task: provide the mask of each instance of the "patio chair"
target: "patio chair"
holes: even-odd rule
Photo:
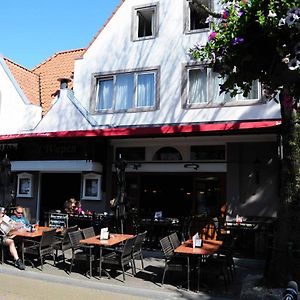
[[[142,232],[144,233],[139,233],[136,237],[135,242],[133,247],[132,256],[133,261],[134,273],[136,273],[136,268],[135,261],[136,259],[140,259],[141,261],[142,269],[144,269],[144,266],[142,248],[143,242],[144,242],[146,237],[147,231]]]
[[[89,275],[91,278],[92,274],[92,264],[94,260],[95,262],[95,256],[92,252],[93,246],[84,245],[80,243],[80,240],[82,240],[82,232],[79,230],[75,231],[73,231],[68,233],[71,245],[72,253],[71,263],[69,272],[71,273],[74,262],[75,261],[85,261],[89,266]]]
[[[162,286],[164,283],[165,276],[167,270],[179,271],[183,271],[186,265],[186,260],[184,257],[175,255],[173,246],[172,245],[169,236],[166,236],[160,240],[161,247],[164,254],[164,258],[165,262],[164,270],[162,278]]]
[[[40,261],[41,265],[41,269],[43,269],[43,260],[45,256],[50,255],[52,256],[54,264],[56,263],[55,258],[53,246],[56,240],[55,236],[56,234],[56,228],[46,231],[43,232],[40,241],[37,241],[29,239],[24,239],[23,260],[24,263],[24,256],[27,254],[34,255],[32,256],[37,256]],[[29,260],[32,265],[33,266],[34,266],[31,260]]]
[[[94,228],[93,227],[90,227],[82,229],[82,234],[84,239],[91,237],[94,237],[96,235],[95,232]]]
[[[56,261],[58,257],[58,251],[61,251],[64,265],[65,265],[65,251],[69,250],[72,246],[70,241],[68,233],[74,231],[78,230],[78,226],[77,225],[70,227],[66,228],[64,232],[63,233],[62,237],[56,237],[56,241],[53,247],[56,252],[55,257],[56,255]]]
[[[125,266],[131,264],[132,274],[135,275],[135,271],[132,254],[133,248],[136,238],[136,236],[129,239],[127,239],[122,249],[118,250],[113,249],[109,248],[106,248],[106,250],[111,251],[101,257],[101,264],[106,264],[110,265],[119,266],[122,268],[123,278],[123,282],[125,282]]]
[[[169,237],[173,250],[174,250],[181,245],[181,243],[176,232],[175,232],[171,234],[170,233]]]

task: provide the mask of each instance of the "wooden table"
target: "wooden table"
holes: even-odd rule
[[[186,255],[187,257],[187,269],[188,267],[187,275],[187,279],[188,291],[190,288],[190,256],[194,255],[198,256],[198,289],[199,291],[200,263],[200,258],[204,255],[212,255],[216,253],[219,249],[223,243],[223,241],[213,240],[203,240],[203,246],[200,248],[193,248],[193,244],[192,240],[187,240],[182,244],[178,247],[176,248],[174,252],[179,254]]]
[[[100,235],[81,240],[80,243],[87,245],[90,245],[99,246],[100,251],[99,262],[99,275],[101,279],[101,277],[102,271],[103,271],[110,277],[109,273],[104,269],[102,270],[102,249],[106,247],[112,247],[133,237],[135,235],[127,234],[121,234],[113,233],[115,234],[110,234],[110,236],[108,240],[100,240]]]
[[[40,226],[32,232],[28,231],[24,228],[22,228],[18,230],[14,230],[10,231],[9,235],[12,236],[16,236],[21,237],[21,249],[22,259],[23,263],[25,263],[24,258],[24,238],[34,238],[41,237],[44,231],[47,231],[52,229],[54,229],[50,227]],[[62,230],[60,228],[56,230],[58,231]]]

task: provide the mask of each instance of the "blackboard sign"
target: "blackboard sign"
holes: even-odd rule
[[[54,228],[64,228],[68,227],[68,214],[58,213],[50,213],[49,218],[49,223],[48,221],[49,227]]]

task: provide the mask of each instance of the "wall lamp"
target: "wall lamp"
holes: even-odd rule
[[[188,164],[184,164],[184,168],[194,168],[192,169],[197,170],[200,166],[198,164],[194,163],[186,163]]]

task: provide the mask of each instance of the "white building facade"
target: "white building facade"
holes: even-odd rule
[[[254,81],[252,91],[246,98],[239,95],[232,99],[229,95],[219,95],[219,76],[199,62],[193,61],[187,53],[189,48],[198,43],[205,44],[210,30],[203,19],[193,13],[193,3],[185,0],[124,0],[119,6],[91,43],[82,57],[75,61],[73,91],[61,90],[52,108],[36,127],[29,133],[32,138],[48,137],[53,139],[72,138],[90,138],[97,143],[101,141],[101,155],[96,148],[91,164],[83,170],[69,170],[65,172],[81,172],[81,182],[78,197],[86,201],[84,205],[103,211],[109,209],[109,200],[115,197],[115,161],[121,158],[126,160],[126,193],[132,207],[136,207],[143,216],[152,216],[155,211],[162,211],[165,217],[178,217],[202,214],[218,215],[225,210],[229,216],[276,216],[278,197],[279,166],[278,145],[278,130],[281,120],[279,104],[265,100],[259,83]],[[94,174],[101,184],[100,196],[93,199],[85,196],[85,172]],[[30,170],[21,162],[15,162],[15,172],[35,172],[37,186],[41,186],[41,173],[50,171],[41,166]],[[53,161],[56,165],[50,172],[63,173],[61,162]],[[38,211],[41,194],[37,192],[34,202]],[[217,9],[216,4],[206,1],[212,9]]]

